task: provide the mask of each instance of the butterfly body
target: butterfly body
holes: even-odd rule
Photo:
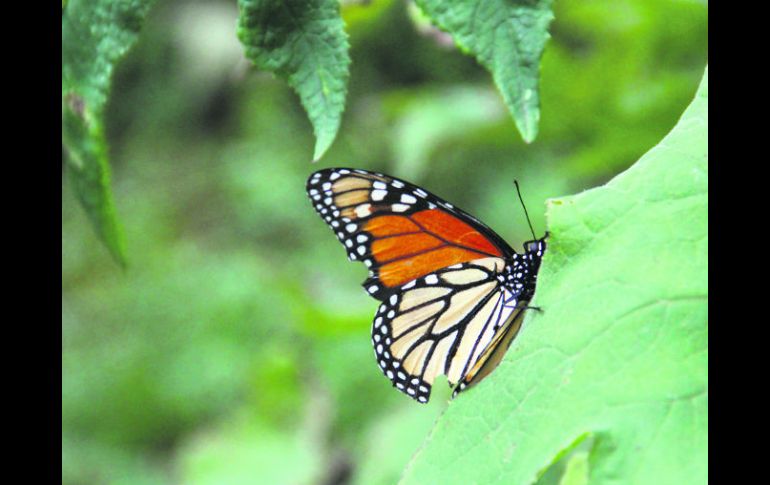
[[[334,168],[316,172],[308,179],[307,192],[316,210],[332,229],[346,249],[349,259],[362,261],[369,269],[369,278],[362,284],[367,293],[381,301],[372,325],[372,340],[378,365],[395,387],[419,402],[427,402],[435,376],[444,374],[457,393],[485,377],[497,364],[520,326],[524,308],[534,293],[536,276],[545,246],[544,238],[525,243],[525,253],[519,254],[481,221],[419,187],[383,174],[356,169]]]

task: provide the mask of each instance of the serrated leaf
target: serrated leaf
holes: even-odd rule
[[[110,175],[103,123],[104,108],[109,92],[112,75],[115,65],[136,40],[143,21],[152,2],[148,0],[130,0],[119,2],[105,0],[95,1],[73,0],[63,5],[62,26],[62,141],[67,153],[67,167],[75,193],[97,233],[114,257],[121,265],[125,264],[125,251],[123,235],[116,217],[110,182]]]
[[[238,36],[245,48],[247,57],[259,68],[273,72],[286,80],[299,96],[313,126],[316,139],[313,160],[318,160],[333,142],[339,128],[344,107],[350,63],[347,38],[339,11],[339,1],[332,0],[239,0]]]
[[[547,29],[553,17],[550,0],[415,0],[419,7],[442,29],[451,35],[459,47],[473,55],[491,74],[524,140],[529,144],[537,137],[540,114],[539,81],[539,65],[545,44],[549,37]]]
[[[604,186],[573,196],[549,201],[547,212],[551,234],[539,277],[538,288],[533,304],[543,309],[542,313],[532,312],[498,369],[480,384],[452,402],[405,473],[401,484],[529,484],[563,449],[588,432],[594,440],[583,469],[588,472],[588,484],[707,484],[708,378],[708,194],[708,77],[707,70],[696,96],[672,131],[633,166]]]

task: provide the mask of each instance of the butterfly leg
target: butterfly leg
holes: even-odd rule
[[[517,309],[532,310],[534,310],[538,312],[543,313],[543,311],[541,307],[535,306],[529,306],[525,304],[521,304],[516,306]]]

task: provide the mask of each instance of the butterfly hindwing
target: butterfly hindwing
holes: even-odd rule
[[[520,329],[524,314],[522,306],[518,306],[504,323],[496,332],[492,341],[488,343],[479,357],[463,376],[457,385],[451,386],[454,387],[452,397],[478,382],[491,373],[497,366],[501,362],[502,358]]]
[[[508,304],[513,306],[513,310],[506,320],[498,329],[492,341],[487,344],[483,352],[454,388],[452,397],[482,380],[494,370],[501,361],[505,353],[520,330],[524,315],[524,311],[533,295],[541,258],[545,250],[545,244],[544,240],[536,240],[525,242],[525,254],[513,256],[514,266],[510,272],[515,277],[510,283],[514,290],[514,294],[509,297]],[[515,291],[518,287],[520,291]]]
[[[516,311],[516,299],[501,283],[498,277],[504,263],[500,258],[485,258],[467,263],[457,264],[413,281],[403,287],[401,291],[393,294],[380,305],[372,326],[372,341],[379,366],[395,387],[420,402],[427,402],[434,379],[439,375],[446,375],[451,386],[460,383],[481,357],[500,329],[507,324]]]

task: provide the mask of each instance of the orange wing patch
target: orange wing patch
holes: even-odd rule
[[[420,277],[434,272],[439,269],[459,263],[475,260],[479,258],[479,253],[452,247],[443,246],[420,254],[384,264],[380,267],[379,274],[380,282],[389,287],[399,286]]]
[[[442,241],[422,232],[395,237],[391,237],[375,240],[371,246],[371,252],[378,262],[383,263],[425,251],[443,245]]]
[[[374,217],[365,224],[364,229],[375,238],[371,246],[372,257],[379,265],[379,280],[388,287],[399,286],[420,277],[434,272],[439,269],[485,257],[502,257],[502,252],[484,236],[467,224],[450,214],[438,209],[430,209],[403,216],[390,215]]]
[[[502,257],[502,253],[485,237],[470,226],[449,213],[434,209],[418,212],[411,216],[425,231],[439,235],[443,239],[458,246],[476,250],[489,256]],[[465,260],[456,262],[465,262]]]
[[[383,237],[401,234],[419,232],[421,229],[406,216],[396,216],[388,215],[374,218],[368,221],[364,227],[365,230],[376,237]]]

